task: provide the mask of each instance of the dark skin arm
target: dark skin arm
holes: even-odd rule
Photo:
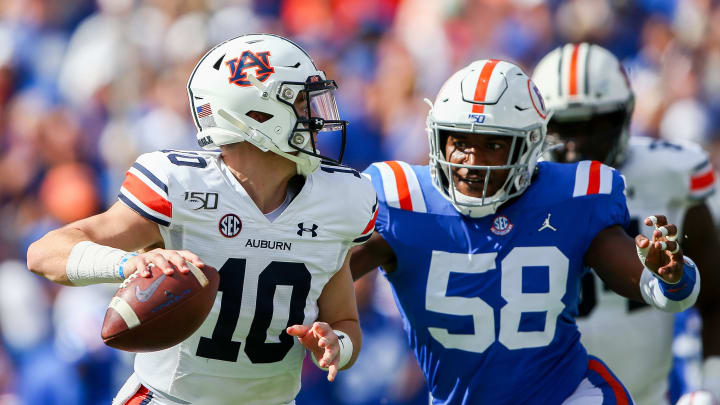
[[[625,297],[636,301],[644,302],[638,287],[643,267],[638,259],[634,244],[622,227],[616,225],[605,229],[598,233],[591,244],[585,256],[585,263],[594,270],[613,291]]]
[[[396,267],[396,256],[389,244],[378,232],[374,232],[370,239],[364,244],[352,248],[351,253],[350,264],[353,280],[356,280],[380,266],[387,272],[390,273],[394,271]]]
[[[681,248],[674,254],[669,253],[676,248],[676,243],[668,240],[662,236],[659,230],[655,228],[652,241],[641,235],[637,235],[634,242],[619,225],[614,225],[599,232],[593,240],[585,256],[585,264],[593,268],[603,281],[615,292],[627,298],[644,302],[639,288],[639,283],[644,266],[639,261],[635,245],[643,248],[650,247],[645,266],[669,282],[676,282],[681,278],[683,266],[683,253]],[[670,236],[677,235],[677,228],[673,225],[668,225],[665,217],[658,215],[657,226],[667,226]],[[660,246],[661,241],[667,243],[667,250],[663,251]],[[644,224],[650,227],[653,223],[646,219]]]
[[[681,242],[683,249],[697,264],[702,279],[701,290],[696,305],[703,319],[702,337],[703,343],[703,353],[705,357],[720,355],[720,276],[716,268],[720,262],[720,244],[713,223],[712,216],[706,204],[699,204],[687,210],[683,228],[685,235]]]
[[[616,292],[630,299],[642,302],[643,300],[638,287],[643,268],[638,258],[635,246],[646,247],[651,245],[646,264],[652,269],[658,269],[660,275],[669,280],[678,280],[682,274],[682,248],[674,254],[659,249],[659,242],[651,241],[639,234],[633,241],[620,226],[616,225],[605,229],[598,233],[591,244],[585,256],[585,263],[594,269],[603,280]],[[390,273],[394,271],[396,266],[396,257],[391,247],[377,231],[364,245],[360,245],[353,248],[350,263],[353,279],[356,280],[380,266]],[[668,241],[662,237],[658,230],[654,231],[656,241],[666,241],[669,250],[675,249],[675,243]],[[658,226],[667,225],[666,219],[662,216],[658,216]],[[677,230],[674,225],[668,225],[670,235],[676,234]],[[646,220],[648,226],[653,224]]]

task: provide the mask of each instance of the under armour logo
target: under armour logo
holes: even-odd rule
[[[298,223],[298,227],[299,229],[297,233],[300,236],[302,236],[304,232],[310,232],[313,238],[317,236],[317,234],[316,230],[318,229],[318,225],[316,224],[312,224],[312,228],[308,228],[304,227],[304,223],[300,222],[302,223]]]
[[[538,232],[543,230],[545,229],[549,229],[553,231],[557,231],[557,229],[553,227],[550,223],[550,219],[551,215],[552,214],[548,213],[547,217],[544,221],[543,225],[538,229]]]

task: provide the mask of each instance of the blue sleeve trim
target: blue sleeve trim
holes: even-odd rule
[[[166,193],[168,193],[168,186],[164,183],[158,178],[150,171],[139,163],[135,162],[132,167],[133,167],[142,173],[147,177],[155,184],[162,189]]]
[[[143,210],[124,195],[122,193],[118,195],[119,199],[140,215],[147,219],[166,227],[170,226],[169,222],[156,217],[149,214]]]
[[[684,260],[683,274],[679,282],[672,284],[667,283],[658,276],[659,286],[664,296],[673,301],[681,301],[688,297],[693,291],[696,281],[696,267]]]

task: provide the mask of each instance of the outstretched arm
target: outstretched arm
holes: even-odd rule
[[[326,284],[318,300],[319,313],[317,321],[312,326],[294,325],[287,328],[287,333],[298,338],[301,344],[309,350],[319,366],[328,369],[328,380],[333,381],[339,370],[348,368],[354,363],[360,350],[362,338],[353,284],[349,266],[350,252],[339,270]]]
[[[644,301],[663,310],[676,312],[694,304],[698,293],[700,280],[694,265],[683,256],[681,247],[674,240],[677,235],[677,226],[668,223],[663,215],[645,218],[645,225],[654,226],[652,241],[641,235],[636,236],[634,245],[621,227],[616,225],[605,229],[596,235],[585,257],[585,263],[593,268],[611,289],[627,298]]]
[[[122,257],[125,253],[162,243],[162,238],[157,224],[143,217],[119,201],[106,211],[100,214],[74,222],[56,230],[50,232],[28,247],[27,258],[28,268],[35,273],[57,283],[70,286],[79,285],[68,278],[67,269],[72,250],[78,243],[86,241],[94,242],[91,252],[78,256],[78,262],[75,268],[85,269],[95,267],[113,267],[113,263],[108,262]],[[184,273],[189,272],[184,263],[186,259],[198,266],[205,266],[197,256],[187,251],[170,251],[162,249],[155,249],[133,257],[125,257],[123,276],[127,277],[137,270],[144,270],[146,265],[153,264],[157,266],[167,274],[172,274],[174,267]],[[100,257],[107,252],[111,257]],[[149,276],[149,272],[145,270],[142,275]],[[118,249],[121,251],[114,251],[110,248]],[[105,281],[122,281],[118,279]]]
[[[77,221],[50,232],[29,246],[27,253],[27,263],[30,270],[57,283],[67,285],[74,285],[67,278],[66,267],[71,250],[78,243],[82,241],[90,241],[103,245],[128,251],[133,251],[163,241],[157,224],[144,218],[122,203],[117,202],[106,211],[100,214]]]
[[[382,266],[385,271],[389,273],[395,270],[396,262],[396,257],[394,252],[386,240],[376,231],[365,244],[359,245],[352,248],[352,253],[350,261],[350,267],[353,280],[356,280],[380,266]]]
[[[642,302],[642,296],[638,287],[643,269],[643,265],[638,259],[633,239],[626,233],[622,227],[616,225],[605,229],[598,233],[592,242],[585,256],[585,263],[594,270],[613,291],[627,298]]]

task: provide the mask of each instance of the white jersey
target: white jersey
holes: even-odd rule
[[[638,405],[655,405],[667,403],[666,394],[668,390],[667,379],[671,367],[674,314],[660,311],[642,303],[633,302],[610,291],[593,272],[583,280],[583,298],[577,323],[582,335],[581,340],[588,352],[597,356],[607,363],[625,385]],[[714,192],[714,173],[706,155],[698,145],[688,143],[676,144],[645,137],[631,137],[625,161],[620,170],[626,180],[626,195],[630,218],[630,232],[632,236],[641,233],[650,238],[652,229],[643,224],[643,219],[649,215],[665,214],[669,222],[677,225],[681,234],[686,211],[692,206],[702,201]]]
[[[305,351],[296,339],[285,332],[286,327],[295,324],[311,325],[318,317],[317,300],[327,282],[341,267],[350,247],[367,240],[373,232],[377,206],[376,196],[371,183],[351,168],[324,165],[315,173],[306,177],[305,184],[287,208],[272,223],[261,212],[216,152],[163,151],[141,155],[128,171],[119,196],[120,200],[144,217],[158,223],[166,249],[186,249],[195,253],[206,263],[218,269],[220,276],[219,290],[214,306],[202,326],[190,337],[174,347],[161,351],[137,354],[135,362],[135,375],[158,397],[171,399],[179,403],[206,404],[290,404],[300,389],[300,374]]]

